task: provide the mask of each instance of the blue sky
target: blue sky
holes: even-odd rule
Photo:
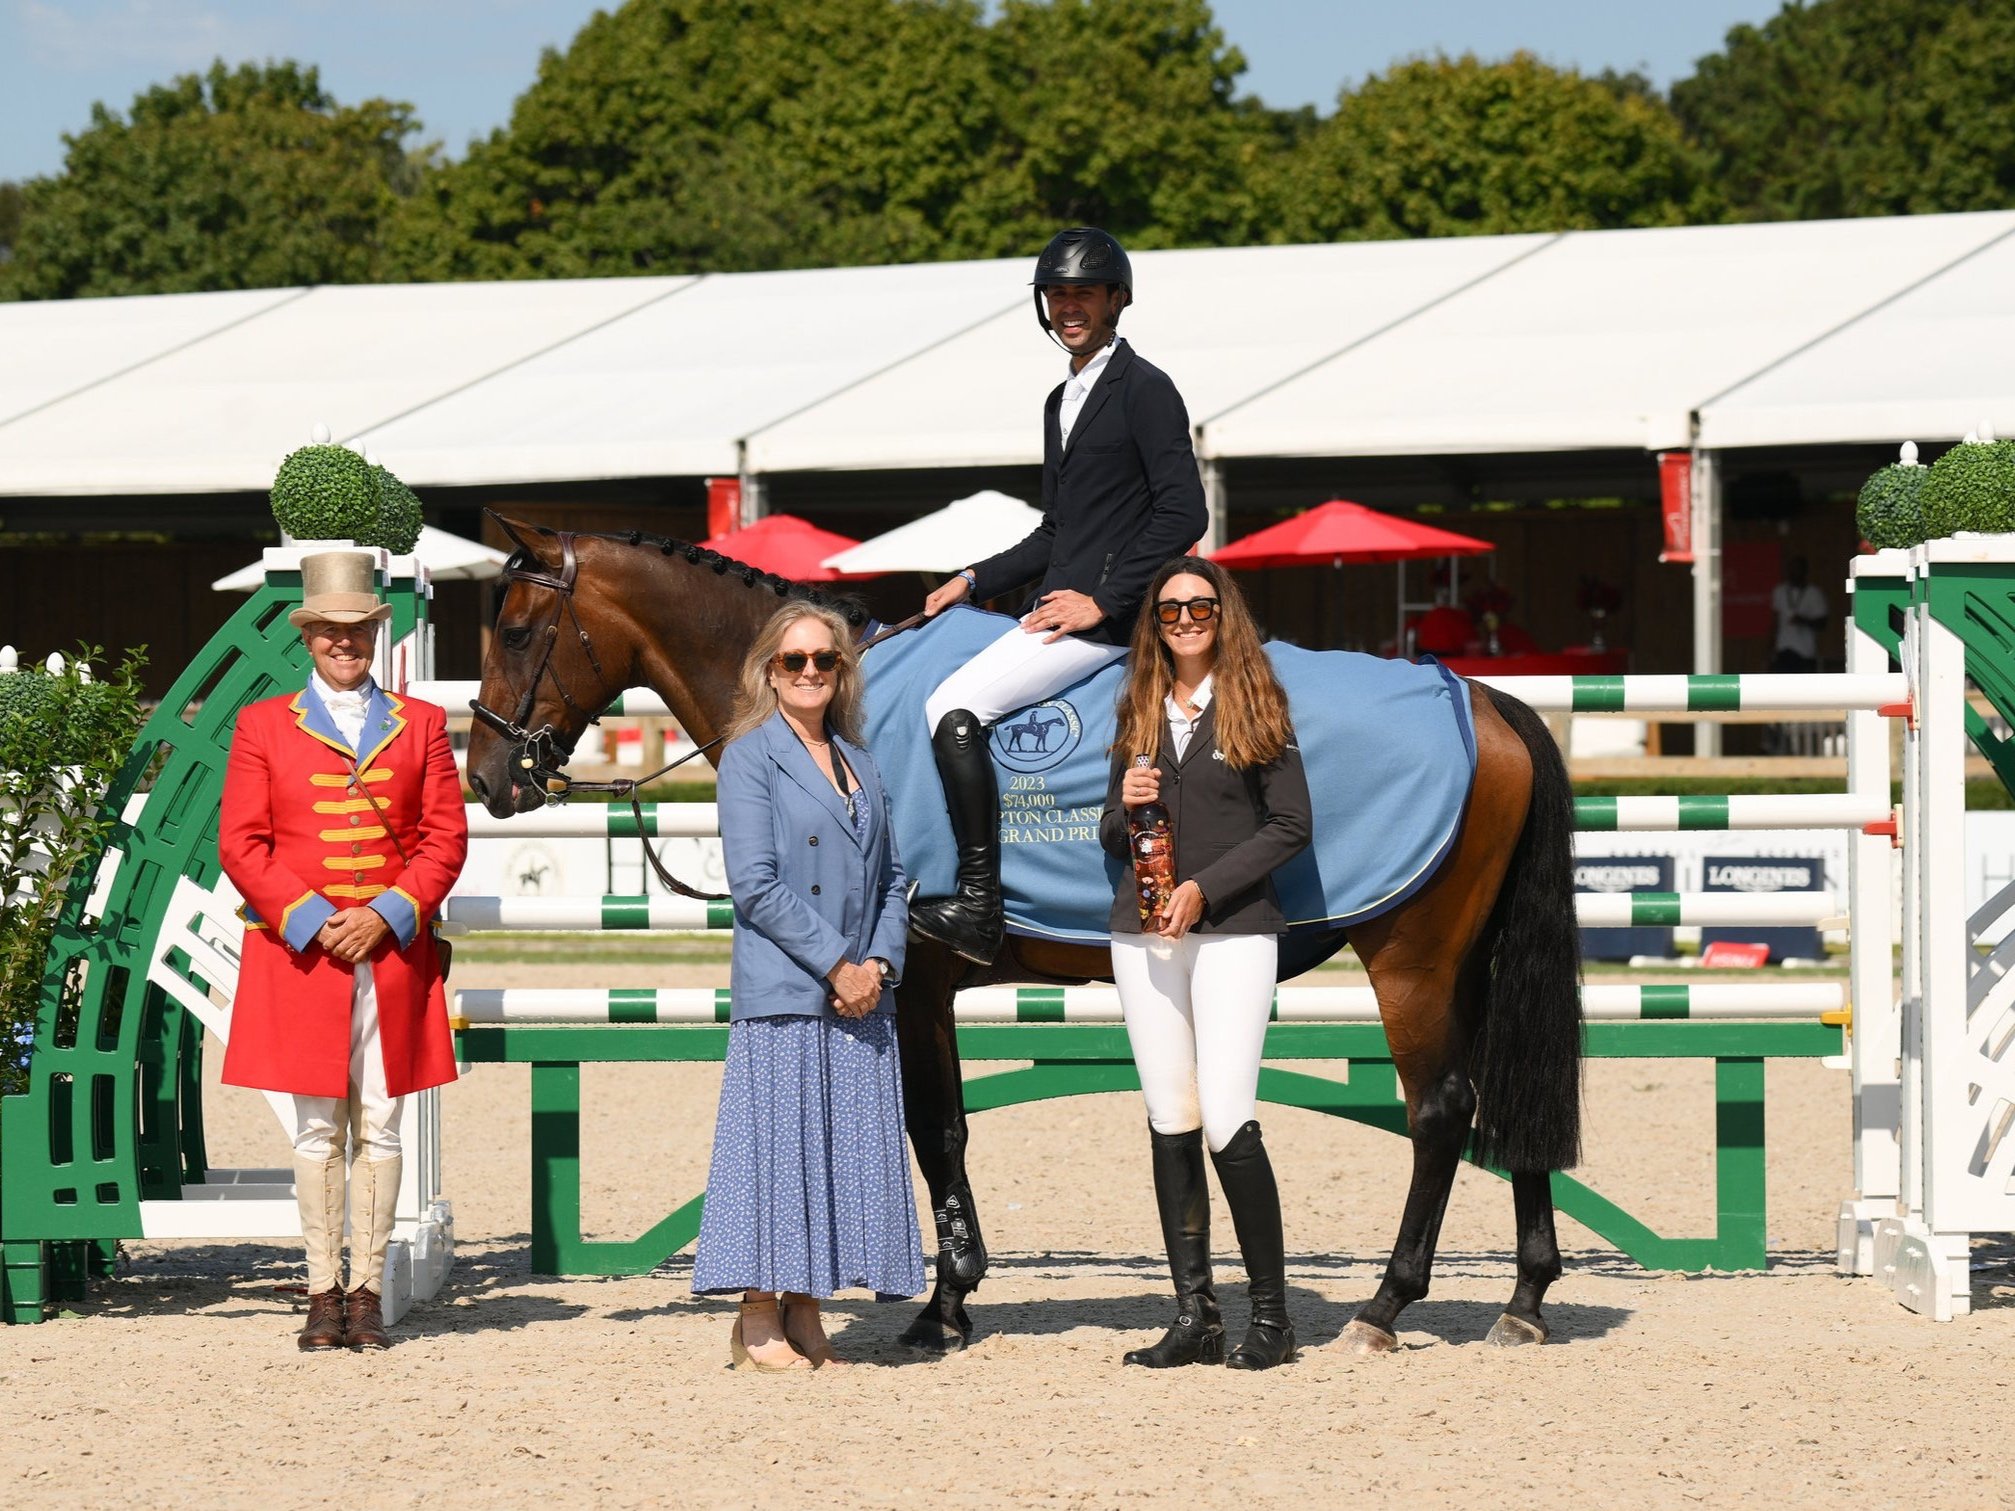
[[[320,65],[325,85],[344,102],[375,96],[407,100],[450,156],[507,119],[512,100],[531,82],[541,48],[564,45],[597,5],[581,0],[0,0],[0,180],[59,171],[62,134],[85,126],[93,100],[124,109],[138,91],[222,56],[228,61],[288,57]],[[1244,89],[1275,105],[1332,105],[1338,89],[1409,55],[1438,50],[1497,57],[1523,47],[1562,67],[1641,69],[1662,86],[1683,75],[1736,24],[1761,22],[1781,8],[1777,0],[1523,0],[1213,0],[1220,27],[1248,58]]]

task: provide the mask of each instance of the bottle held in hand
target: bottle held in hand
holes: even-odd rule
[[[1143,926],[1150,926],[1154,919],[1166,913],[1176,886],[1172,818],[1159,799],[1128,809],[1129,838],[1136,881],[1139,915]],[[1135,768],[1149,768],[1153,762],[1147,754],[1136,755]]]

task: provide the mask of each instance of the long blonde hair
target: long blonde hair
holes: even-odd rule
[[[1160,749],[1166,722],[1164,703],[1173,686],[1173,659],[1159,632],[1154,608],[1164,586],[1177,575],[1193,575],[1208,581],[1220,603],[1212,676],[1215,744],[1233,769],[1259,768],[1278,758],[1293,736],[1287,697],[1263,648],[1256,621],[1231,575],[1212,561],[1182,556],[1161,567],[1150,582],[1131,638],[1129,674],[1120,692],[1115,750],[1154,756]]]
[[[858,651],[850,628],[841,614],[830,607],[795,599],[779,608],[756,635],[742,664],[737,695],[724,737],[724,744],[740,738],[766,723],[779,707],[776,692],[767,678],[771,663],[790,628],[803,619],[814,619],[828,628],[839,659],[833,672],[834,693],[826,712],[826,722],[841,737],[857,745],[862,743],[862,702],[863,682]]]

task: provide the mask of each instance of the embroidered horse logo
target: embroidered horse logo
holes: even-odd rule
[[[1006,770],[1024,774],[1046,771],[1062,763],[1078,746],[1084,732],[1075,709],[1066,701],[1051,699],[994,724],[989,741],[995,758]]]
[[[1020,721],[1003,724],[1007,740],[1007,751],[1019,753],[1048,754],[1052,731],[1067,723],[1061,715],[1044,717],[1041,708],[1029,710]],[[1032,752],[1029,742],[1033,740]]]

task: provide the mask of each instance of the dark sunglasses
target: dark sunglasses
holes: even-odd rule
[[[1192,621],[1207,624],[1217,616],[1221,600],[1215,597],[1200,597],[1187,600],[1158,600],[1154,606],[1155,617],[1162,625],[1173,625],[1177,623],[1186,609]]]
[[[840,659],[838,651],[827,650],[811,653],[799,651],[779,652],[771,660],[772,667],[779,672],[794,675],[802,673],[808,661],[821,673],[829,673],[834,670]]]

